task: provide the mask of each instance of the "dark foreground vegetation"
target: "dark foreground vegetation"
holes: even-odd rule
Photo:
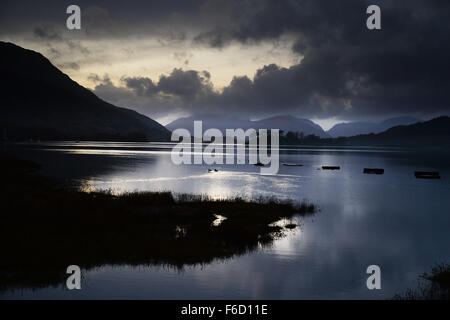
[[[403,293],[395,296],[394,299],[407,300],[450,300],[450,264],[446,263],[440,263],[432,267],[430,273],[425,273],[419,276],[418,284],[416,289],[410,289]]]
[[[84,192],[60,187],[54,182],[33,174],[37,165],[6,155],[0,155],[0,165],[3,171],[0,195],[1,206],[0,221],[0,290],[27,287],[33,288],[63,284],[67,277],[66,270],[68,265],[75,264],[87,269],[106,264],[125,264],[129,265],[158,264],[180,268],[187,264],[201,264],[210,262],[215,259],[224,259],[256,249],[261,245],[269,245],[275,239],[294,227],[291,223],[284,227],[270,225],[283,218],[314,213],[316,209],[314,205],[304,203],[300,204],[269,198],[261,198],[250,201],[239,198],[216,200],[204,196],[184,195],[174,195],[168,192],[138,192],[115,195],[109,192]],[[216,214],[226,218],[219,226],[212,225]]]

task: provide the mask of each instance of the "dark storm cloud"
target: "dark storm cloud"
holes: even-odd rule
[[[70,39],[69,37],[63,35],[62,32],[53,26],[49,25],[41,25],[33,29],[33,36],[37,39],[43,43],[46,43],[47,47],[47,53],[52,57],[57,57],[61,56],[61,52],[54,48],[52,44],[56,43],[65,45],[71,52],[76,51],[84,55],[90,54],[90,51],[77,40]],[[73,62],[71,69],[79,69],[72,67],[77,63]],[[64,65],[69,65],[72,63],[64,63]]]
[[[283,37],[293,38],[291,50],[303,58],[300,63],[287,68],[280,67],[275,64],[261,67],[253,77],[236,77],[220,92],[214,90],[208,76],[200,71],[175,69],[170,75],[162,76],[158,79],[123,77],[123,84],[118,87],[107,81],[97,85],[95,91],[104,98],[113,102],[117,99],[131,107],[148,105],[148,114],[182,109],[191,113],[225,113],[236,112],[249,115],[276,113],[288,113],[308,117],[328,117],[335,116],[343,118],[415,113],[429,114],[449,113],[450,107],[448,71],[450,67],[450,23],[450,2],[442,0],[378,1],[352,0],[344,1],[326,0],[246,0],[215,0],[193,1],[133,1],[123,2],[101,1],[78,1],[86,13],[86,37],[122,37],[155,34],[162,44],[175,41],[191,41],[191,46],[202,46],[217,50],[236,42],[245,45],[263,42],[277,42]],[[45,29],[36,29],[35,16],[44,17],[48,23],[65,18],[65,14],[54,14],[64,6],[61,2],[50,2],[24,11],[16,21],[27,21],[22,28],[28,24],[36,37],[58,42],[58,34]],[[371,31],[366,28],[366,7],[374,3],[381,7],[382,29]],[[1,24],[3,32],[10,30],[15,21],[2,10],[1,18],[5,19]],[[13,2],[5,1],[4,9],[17,13]]]
[[[152,96],[157,93],[159,92],[158,88],[150,78],[140,77],[136,77],[130,78],[124,78],[123,80],[125,83],[126,87],[130,89],[135,92],[138,96]]]
[[[296,111],[302,114],[321,116],[346,116],[383,113],[448,112],[450,108],[448,70],[450,70],[450,53],[449,30],[450,3],[445,1],[410,1],[406,2],[376,1],[382,11],[382,30],[370,31],[365,27],[366,7],[374,1],[323,1],[303,0],[299,1],[264,1],[230,2],[233,23],[216,26],[199,34],[194,41],[214,47],[222,47],[233,41],[244,43],[276,39],[285,34],[293,34],[296,39],[292,49],[305,57],[299,65],[286,69],[273,66],[260,69],[251,84],[246,80],[246,92],[232,84],[222,93],[228,103],[240,101],[256,111],[272,107]]]
[[[209,73],[205,72],[199,72],[192,70],[184,71],[180,69],[174,69],[169,76],[161,76],[158,83],[158,87],[162,92],[179,96],[184,97],[184,99],[191,100],[195,98],[204,94],[208,94],[211,90],[212,86],[209,81],[210,77]]]
[[[346,118],[365,116],[416,113],[448,113],[450,106],[450,83],[446,70],[450,70],[450,51],[449,32],[450,3],[443,1],[422,1],[418,0],[405,2],[377,1],[382,11],[382,30],[371,31],[366,28],[366,7],[373,2],[363,1],[323,1],[309,0],[287,1],[252,0],[246,1],[223,1],[213,0],[203,4],[198,14],[205,24],[193,39],[194,44],[222,48],[234,42],[245,44],[263,41],[275,41],[286,34],[295,38],[291,49],[304,58],[300,63],[289,68],[281,68],[274,64],[262,67],[253,78],[237,77],[219,94],[207,88],[202,95],[193,94],[205,85],[201,81],[193,82],[194,71],[160,79],[161,89],[150,88],[174,95],[186,102],[185,107],[190,113],[207,112],[238,112],[250,114],[277,112],[287,112],[312,117],[325,117],[336,116]]]
[[[131,90],[140,96],[146,96],[150,97],[159,94],[168,95],[180,98],[185,101],[193,101],[203,95],[203,96],[212,93],[212,85],[210,81],[210,75],[207,71],[200,72],[193,70],[184,71],[176,68],[168,75],[161,75],[157,84],[155,84],[150,78],[142,77],[124,77],[122,80],[127,88]]]
[[[167,38],[180,40],[186,37],[177,23],[188,24],[198,19],[192,19],[198,13],[203,1],[193,0],[170,0],[166,1],[140,0],[117,1],[105,0],[90,0],[64,1],[46,0],[40,1],[18,0],[3,0],[0,4],[0,35],[7,35],[11,33],[33,31],[34,28],[39,27],[44,23],[57,28],[61,31],[66,32],[65,26],[67,17],[66,9],[69,5],[76,4],[81,8],[82,22],[82,29],[79,33],[92,39],[98,37],[111,37],[137,35],[144,35],[154,31],[161,26],[168,29]],[[178,30],[174,30],[176,26]]]
[[[96,84],[94,92],[101,97],[117,105],[131,107],[145,114],[149,114],[150,109],[152,114],[160,116],[165,115],[171,112],[204,112],[209,104],[214,102],[217,95],[213,90],[213,87],[210,81],[210,74],[205,71],[200,72],[193,70],[184,70],[175,68],[170,74],[160,76],[158,81],[154,81],[147,77],[122,77],[121,82],[122,86],[115,86],[111,81],[108,75],[101,77],[96,74],[92,74],[87,78]]]

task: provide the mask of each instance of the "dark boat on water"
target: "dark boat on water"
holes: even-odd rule
[[[439,179],[441,178],[439,174],[439,172],[435,171],[429,171],[431,172],[423,171],[415,171],[414,173],[416,178],[427,179]]]
[[[295,166],[300,167],[304,165],[302,164],[288,163],[283,163],[284,166]]]
[[[364,168],[363,173],[368,174],[384,174],[384,169],[380,168]]]
[[[340,166],[322,166],[322,169],[325,170],[340,170]]]

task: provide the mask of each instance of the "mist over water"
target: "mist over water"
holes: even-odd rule
[[[26,289],[3,293],[0,298],[123,298],[178,299],[187,298],[210,299],[317,299],[390,298],[396,293],[415,286],[417,277],[434,263],[448,259],[450,196],[450,162],[440,157],[426,157],[415,151],[396,149],[366,148],[281,147],[280,152],[280,171],[276,176],[261,176],[258,167],[251,165],[173,165],[169,155],[173,144],[64,142],[22,146],[16,151],[42,164],[41,174],[72,182],[75,186],[93,190],[110,190],[117,192],[141,190],[152,191],[171,191],[178,193],[207,194],[217,198],[237,195],[250,198],[261,195],[292,199],[296,201],[306,200],[319,206],[320,211],[311,217],[295,218],[301,225],[272,245],[228,260],[218,261],[202,266],[187,266],[182,270],[158,266],[105,266],[85,272],[82,291],[72,292],[62,287],[33,290]],[[381,290],[368,290],[366,286],[366,267],[373,264],[381,266]],[[442,180],[423,180],[414,178],[414,170],[440,171]],[[362,174],[365,167],[386,169],[383,175]],[[342,168],[337,171],[318,170],[323,165],[336,165]],[[303,167],[285,167],[281,163],[298,163]],[[210,167],[219,172],[207,172]]]

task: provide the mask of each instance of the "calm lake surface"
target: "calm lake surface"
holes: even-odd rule
[[[320,211],[312,217],[296,218],[301,226],[267,247],[230,259],[199,266],[186,266],[182,270],[158,266],[104,266],[94,270],[85,271],[82,290],[68,291],[63,285],[35,290],[25,289],[0,293],[0,299],[20,298],[43,299],[51,298],[72,299],[84,298],[157,299],[376,299],[391,298],[394,294],[417,286],[417,277],[437,262],[450,261],[450,161],[439,154],[424,156],[418,152],[396,149],[361,148],[287,147],[280,149],[280,162],[304,164],[300,167],[280,166],[279,174],[274,176],[261,176],[258,167],[251,165],[173,165],[170,156],[172,144],[138,143],[61,142],[15,146],[15,153],[42,164],[41,174],[64,180],[89,189],[110,189],[114,191],[155,190],[182,193],[208,194],[214,197],[243,196],[247,197],[272,196],[300,201],[304,199],[318,205]],[[381,290],[368,290],[366,286],[366,267],[374,264],[381,267]],[[414,178],[414,170],[440,171],[442,180],[423,180]],[[385,168],[384,175],[368,175],[362,173],[364,167]],[[323,165],[341,165],[340,171],[317,170]],[[218,172],[208,173],[208,168],[218,168]]]

